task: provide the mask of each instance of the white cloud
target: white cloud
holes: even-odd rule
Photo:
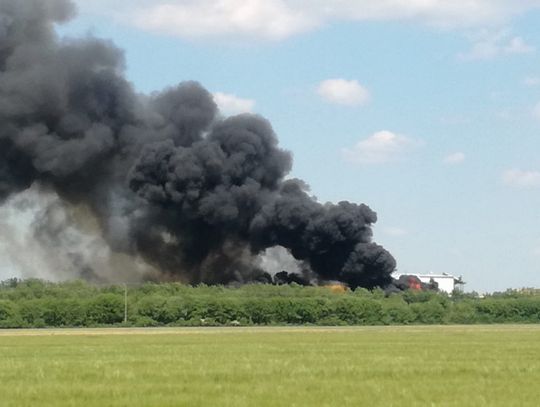
[[[503,56],[534,53],[537,50],[531,45],[527,44],[523,38],[518,36],[511,36],[508,30],[504,30],[493,32],[484,30],[469,37],[472,43],[471,49],[465,53],[458,54],[458,57],[463,60],[487,60]]]
[[[321,82],[317,88],[317,92],[322,98],[331,103],[352,106],[365,104],[369,101],[370,97],[368,90],[363,87],[357,80],[333,79],[329,79]]]
[[[368,0],[344,0],[333,2],[318,0],[314,2],[321,8],[326,5],[325,10],[327,15],[338,16],[343,19],[356,20],[412,20],[439,27],[449,28],[458,27],[473,27],[502,22],[515,15],[535,7],[540,7],[540,2],[536,0],[478,0],[383,0],[376,1]],[[304,1],[299,1],[295,3],[307,3]]]
[[[507,54],[526,54],[535,52],[535,47],[526,43],[521,37],[517,36],[511,39],[503,48],[503,52]]]
[[[465,161],[465,154],[462,152],[456,152],[446,156],[443,161],[445,164],[454,165],[459,164]]]
[[[115,15],[120,19],[143,29],[186,38],[238,38],[276,40],[283,39],[324,25],[342,21],[411,21],[433,26],[447,28],[474,28],[483,27],[508,21],[513,17],[532,9],[540,7],[540,1],[536,0],[380,0],[343,0],[337,1],[317,0],[119,0],[77,0],[82,12]],[[512,50],[520,49],[523,44],[511,41],[509,45]]]
[[[383,229],[383,232],[387,235],[395,237],[399,237],[407,235],[408,233],[406,230],[398,227],[387,227]]]
[[[172,1],[153,4],[135,11],[132,15],[132,21],[136,26],[147,30],[185,38],[203,38],[242,37],[271,40],[279,40],[314,28],[319,23],[306,13],[290,8],[285,1],[277,0],[189,0],[187,1]]]
[[[523,171],[519,169],[512,169],[504,172],[502,178],[504,183],[509,186],[521,188],[536,188],[540,187],[540,171]]]
[[[537,119],[538,120],[540,120],[540,102],[533,107],[532,112],[533,117]]]
[[[233,115],[243,113],[248,113],[253,112],[255,105],[255,101],[251,99],[238,98],[236,95],[217,92],[213,94],[214,100],[222,114],[227,115]]]
[[[349,162],[363,164],[375,164],[391,162],[401,159],[405,155],[417,147],[420,143],[405,136],[393,133],[389,131],[379,131],[367,138],[360,141],[353,147],[343,149],[342,152],[344,159]]]
[[[531,87],[535,87],[540,85],[540,77],[536,76],[530,76],[525,78],[524,77],[523,84],[526,86]]]

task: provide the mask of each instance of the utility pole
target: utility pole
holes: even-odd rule
[[[127,324],[128,314],[127,294],[127,285],[128,284],[124,283],[124,324]]]

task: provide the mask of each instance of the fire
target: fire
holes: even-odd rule
[[[324,285],[333,293],[346,293],[349,289],[346,285],[338,283],[334,283],[332,284]]]
[[[409,289],[413,290],[414,291],[421,291],[422,289],[421,281],[417,278],[412,276],[410,276],[408,280]]]

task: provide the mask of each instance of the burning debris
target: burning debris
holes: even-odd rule
[[[95,218],[99,235],[107,244],[111,252],[142,259],[151,270],[149,278],[211,284],[268,280],[265,271],[257,266],[259,256],[271,247],[283,247],[301,266],[303,275],[280,274],[275,281],[341,281],[352,287],[388,286],[396,264],[393,257],[382,247],[372,242],[372,227],[378,217],[367,205],[346,202],[322,204],[309,195],[307,186],[302,180],[286,179],[292,164],[291,154],[280,148],[270,122],[256,115],[242,115],[226,118],[220,116],[211,94],[196,82],[186,82],[150,96],[138,95],[123,75],[124,61],[122,51],[109,42],[90,37],[78,40],[57,38],[53,24],[65,22],[74,14],[74,6],[67,0],[0,0],[0,203],[38,184],[41,190],[56,194],[65,207],[80,208]],[[99,274],[89,259],[79,267],[87,275]],[[43,221],[35,232],[42,236],[60,231],[44,231],[51,222]],[[110,281],[117,278],[111,270]]]
[[[392,283],[388,285],[385,289],[386,294],[396,293],[409,290],[414,291],[439,291],[439,287],[437,282],[432,279],[428,283],[422,282],[418,276],[405,274],[400,276],[397,278],[393,278]]]

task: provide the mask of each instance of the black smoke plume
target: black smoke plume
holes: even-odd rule
[[[268,121],[256,115],[242,115],[222,119],[210,93],[195,82],[186,82],[149,96],[137,94],[123,75],[124,61],[122,51],[109,42],[90,37],[76,40],[58,38],[53,27],[73,16],[75,7],[67,0],[0,0],[0,202],[37,184],[44,190],[53,191],[65,205],[84,206],[97,220],[101,234],[112,251],[142,258],[158,272],[152,278],[181,280],[191,283],[225,283],[269,280],[255,259],[268,248],[283,246],[302,266],[302,278],[314,281],[339,280],[353,287],[385,286],[391,281],[390,274],[395,268],[395,260],[386,250],[372,242],[372,225],[378,218],[368,206],[351,203],[321,204],[309,195],[307,186],[301,180],[285,179],[291,168],[291,154],[278,147],[278,141]]]

